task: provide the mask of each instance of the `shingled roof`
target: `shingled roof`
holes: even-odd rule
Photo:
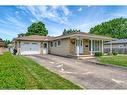
[[[87,33],[83,32],[74,32],[76,33],[71,33],[66,35],[56,36],[57,37],[45,36],[34,35],[28,36],[18,37],[13,40],[13,41],[17,40],[15,41],[50,41],[54,40],[67,38],[76,36],[80,36],[87,37],[85,36],[90,37],[96,37],[94,38],[98,37],[96,38],[107,39],[111,39],[113,38],[101,36]]]
[[[46,36],[33,35],[31,35],[29,36],[18,37],[13,40],[22,41],[50,41],[48,40],[52,39],[52,37]]]

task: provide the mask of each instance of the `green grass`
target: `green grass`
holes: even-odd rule
[[[46,69],[30,59],[27,58],[22,56],[14,56],[9,53],[5,53],[5,54],[0,56],[0,89],[81,89],[80,87],[67,80],[52,72]]]
[[[98,60],[103,64],[111,64],[121,66],[127,67],[127,55],[119,55],[115,56],[111,55],[113,56],[105,56],[97,57]]]

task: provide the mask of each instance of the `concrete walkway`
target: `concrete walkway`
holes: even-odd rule
[[[50,70],[58,74],[66,79],[67,79],[80,86],[83,88],[88,89],[127,89],[127,69],[112,67],[100,65],[95,64],[88,62],[84,60],[78,60],[69,58],[59,57],[61,56],[49,55],[34,55],[30,56],[26,56],[33,59],[41,65]]]

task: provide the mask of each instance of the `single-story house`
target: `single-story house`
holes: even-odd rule
[[[110,52],[115,51],[119,53],[127,53],[127,39],[118,39],[104,43],[104,50],[105,52],[109,52],[110,50]]]
[[[64,56],[73,56],[92,55],[96,52],[103,52],[103,43],[106,41],[110,41],[113,39],[109,37],[100,36],[87,33],[82,32],[78,32],[76,33],[72,33],[67,35],[63,35],[55,37],[45,36],[34,35],[28,36],[18,37],[13,40],[14,46],[17,50],[18,51],[17,53],[22,55],[37,54],[54,54]]]
[[[4,52],[5,50],[4,45],[5,47],[4,42],[0,37],[0,54]]]

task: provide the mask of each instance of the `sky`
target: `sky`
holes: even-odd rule
[[[16,37],[17,37],[17,34],[23,33],[27,32],[27,27],[31,25],[34,22],[42,21],[45,25],[48,31],[48,35],[52,36],[56,36],[61,35],[64,29],[79,29],[83,32],[89,32],[90,28],[105,21],[107,21],[114,18],[125,17],[126,19],[127,15],[127,6],[46,6],[42,5],[44,6],[0,6],[0,39],[1,37],[4,41],[6,39],[11,40]]]

